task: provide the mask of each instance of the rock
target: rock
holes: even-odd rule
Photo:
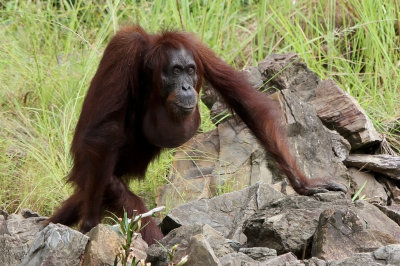
[[[253,88],[258,89],[260,90],[263,86],[264,80],[263,82],[263,78],[260,72],[258,67],[251,66],[246,68],[241,72],[244,73],[246,76],[248,81]]]
[[[207,224],[203,226],[203,233],[204,237],[210,245],[213,250],[215,254],[218,258],[235,251],[232,247],[229,240],[225,239],[222,233],[221,233],[217,231]]]
[[[214,171],[215,174],[222,184],[229,182],[238,190],[252,184],[251,181],[256,182],[260,182],[271,183],[272,178],[268,179],[271,174],[264,176],[259,176],[255,177],[255,175],[251,176],[256,170],[252,171],[251,158],[253,153],[262,150],[261,146],[258,143],[255,138],[247,127],[243,122],[238,122],[234,120],[230,120],[217,126],[220,142],[219,160],[217,166]],[[261,151],[264,161],[265,159],[265,153]],[[259,170],[259,163],[256,168]]]
[[[7,219],[9,215],[5,210],[0,210],[0,216],[4,216],[5,219]]]
[[[284,180],[282,181],[274,184],[271,186],[285,195],[297,195],[297,193],[288,183],[288,181]]]
[[[358,253],[353,256],[341,260],[333,261],[329,262],[328,265],[331,266],[345,266],[362,265],[375,266],[382,265],[386,265],[386,264],[376,261],[371,253]]]
[[[169,208],[173,208],[190,201],[206,198],[206,199],[210,198],[216,194],[217,188],[217,178],[213,175],[206,175],[201,177],[190,179],[185,179],[179,178],[175,179],[173,183],[169,184],[163,186],[158,189],[156,203],[157,201],[157,206],[168,206]]]
[[[172,207],[188,201],[193,200],[213,197],[217,192],[217,188],[227,186],[234,190],[238,190],[250,185],[260,182],[272,183],[272,175],[267,166],[265,153],[243,122],[238,123],[234,119],[220,124],[216,130],[198,135],[186,144],[176,153],[169,179],[172,183],[162,187],[158,192],[157,201],[157,205],[164,205],[170,202]]]
[[[86,245],[89,239],[88,237],[77,231],[73,230],[68,227],[58,224],[50,224],[37,234],[35,239],[23,259],[20,265],[79,265],[85,250]]]
[[[374,172],[383,174],[397,180],[400,180],[400,157],[387,155],[379,155],[357,154],[352,154],[345,160],[345,164],[350,167],[356,167],[362,169],[369,170]]]
[[[2,215],[0,215],[0,236],[1,236],[5,234],[7,229],[6,222],[6,217]]]
[[[293,154],[297,160],[302,171],[310,178],[319,178],[338,179],[346,182],[347,178],[346,168],[342,162],[344,156],[348,153],[349,147],[347,143],[342,137],[337,134],[332,132],[324,127],[311,106],[300,101],[298,95],[287,89],[270,96],[279,103],[285,115],[285,125],[289,140],[289,144]],[[272,173],[276,176],[276,171]]]
[[[316,74],[309,70],[304,62],[295,53],[290,53],[282,55],[273,54],[260,62],[258,67],[267,88],[272,88],[276,90],[288,90],[296,94],[302,102],[311,104],[316,111],[322,122],[329,128],[338,131],[343,137],[349,141],[353,150],[367,147],[378,143],[382,141],[382,137],[374,128],[371,121],[354,98],[349,95],[338,86],[334,81],[330,80],[321,81]]]
[[[248,240],[247,244],[251,247],[266,247],[277,250],[278,254],[282,254],[288,252],[293,252],[299,255],[303,253],[304,245],[310,244],[313,235],[318,224],[318,219],[321,212],[333,205],[342,207],[352,204],[347,200],[343,199],[343,194],[339,193],[334,193],[338,195],[335,200],[331,202],[321,202],[312,197],[294,195],[280,199],[266,206],[248,219],[243,226],[243,231]]]
[[[385,214],[391,219],[399,225],[400,225],[400,205],[398,204],[393,204],[389,206],[384,206],[377,204],[374,205],[377,207]]]
[[[24,218],[22,214],[13,214],[6,216],[3,212],[0,216],[0,265],[19,265],[24,256],[24,254],[28,251],[29,247],[35,238],[35,236],[43,227],[43,223],[46,218],[44,217],[36,217]]]
[[[217,104],[222,107],[223,106],[227,108],[216,91],[215,90],[207,81],[205,81],[203,87],[201,98],[202,102],[211,110]],[[244,73],[248,80],[251,86],[257,89],[260,89],[263,85],[263,80],[261,74],[258,69],[257,67],[251,66],[241,71]]]
[[[210,109],[211,109],[214,104],[218,101],[220,101],[220,98],[216,91],[212,88],[211,84],[209,83],[205,80],[203,86],[201,97],[202,102]]]
[[[339,87],[334,81],[329,79],[327,80],[321,81],[315,89],[315,96],[311,102],[316,110],[319,117],[326,127],[334,129],[342,135],[351,144],[352,150],[355,150],[378,144],[382,141],[382,137],[375,129],[371,121],[356,100]]]
[[[315,94],[313,90],[318,84],[320,80],[317,75],[307,68],[307,65],[294,53],[288,53],[283,55],[277,54],[272,54],[258,64],[258,68],[262,76],[265,86],[263,87],[268,88],[268,92],[272,93],[281,90],[287,89],[295,93],[304,101],[309,101]]]
[[[114,265],[114,261],[115,257],[118,253],[122,251],[121,244],[125,244],[125,240],[114,231],[107,225],[99,224],[90,231],[87,235],[90,239],[90,241],[86,248],[83,265]],[[147,256],[146,252],[148,247],[146,242],[139,236],[133,241],[131,245],[132,251],[130,255],[128,260],[129,264],[134,256],[138,260],[145,260]]]
[[[204,199],[187,203],[189,204],[182,205],[168,213],[161,224],[161,230],[165,233],[172,229],[182,225],[199,224],[207,224],[223,234],[225,238],[232,239],[242,243],[246,241],[241,231],[242,220],[246,217],[247,213],[251,213],[255,211],[256,207],[256,191],[258,187],[253,186],[249,188],[239,191],[222,195],[208,200]]]
[[[397,241],[400,241],[400,227],[392,220],[385,215],[382,215],[382,212],[378,208],[371,204],[365,201],[356,201],[352,209],[355,213],[365,221],[367,225],[367,229],[375,230],[382,232],[382,234],[390,236]]]
[[[254,260],[245,254],[243,253],[230,253],[220,258],[220,262],[222,266],[261,266],[260,263]]]
[[[217,160],[220,149],[220,142],[217,130],[213,130],[208,132],[199,134],[179,148],[175,154],[175,156],[168,179],[172,181],[186,179],[193,179],[212,174],[215,168],[215,160]]]
[[[208,225],[202,225],[204,226],[198,225],[182,226],[173,230],[165,237],[160,242],[162,246],[156,244],[151,246],[148,250],[148,254],[147,261],[152,263],[152,265],[166,265],[170,263],[168,254],[165,249],[171,250],[173,246],[177,245],[175,253],[173,257],[173,262],[176,263],[180,261],[183,257],[188,256],[188,260],[187,265],[199,265],[194,262],[200,263],[204,263],[200,265],[212,265],[219,262],[218,258],[226,255],[235,252],[231,245],[231,242],[224,238],[222,234],[216,231]],[[204,260],[200,258],[204,256]]]
[[[311,258],[307,260],[304,260],[304,262],[305,266],[326,266],[327,264],[327,262],[318,258],[314,257]]]
[[[351,147],[350,143],[335,131],[334,130],[330,130],[332,141],[332,149],[336,157],[342,162],[346,160],[349,155]]]
[[[284,196],[270,186],[257,184],[242,190],[225,194],[208,200],[206,199],[195,201],[180,206],[170,211],[161,223],[161,227],[165,235],[171,230],[180,226],[185,225],[199,224],[203,225],[207,224],[219,232],[221,232],[225,238],[231,239],[243,243],[247,240],[242,232],[242,223],[256,211],[258,206],[265,206],[270,202]],[[270,198],[268,196],[267,191],[271,191]]]
[[[32,212],[31,210],[27,209],[22,209],[20,214],[25,218],[38,217],[42,217],[36,212]]]
[[[290,251],[289,253],[283,254],[274,258],[270,259],[261,263],[264,266],[272,265],[270,266],[283,265],[305,265],[296,259],[298,258],[292,253]]]
[[[189,247],[190,240],[192,236],[200,234],[203,232],[203,226],[196,224],[185,226],[181,226],[169,232],[164,238],[160,240],[160,244],[155,244],[150,246],[147,251],[147,257],[146,262],[148,262],[155,266],[160,265],[167,265],[170,263],[169,256],[167,250],[171,251],[173,246],[177,245],[175,253],[173,257],[174,262],[180,261],[184,256],[189,255],[187,251]]]
[[[348,171],[351,181],[351,186],[350,184],[351,191],[350,191],[353,195],[357,192],[363,187],[363,188],[359,196],[360,197],[364,195],[367,197],[364,199],[370,203],[381,203],[386,204],[387,202],[388,196],[383,185],[378,182],[372,174],[359,170],[355,168],[349,168]]]
[[[359,253],[347,258],[341,260],[335,261],[331,261],[327,264],[330,266],[341,266],[364,265],[372,266],[385,265],[400,265],[400,245],[388,245],[380,248],[372,252],[368,253]]]
[[[374,258],[377,260],[384,260],[387,264],[396,265],[400,265],[400,245],[390,245],[382,247],[381,247],[373,252]]]
[[[239,252],[243,253],[255,260],[258,261],[264,261],[278,256],[276,250],[264,247],[254,247],[252,248],[243,248],[239,249]]]
[[[391,186],[390,187],[390,191],[393,197],[393,201],[397,203],[400,203],[400,188],[394,185],[393,185]]]
[[[347,256],[355,252],[369,251],[383,245],[398,243],[400,236],[400,227],[382,213],[374,206],[364,201],[359,201],[354,204],[349,200],[344,198],[344,193],[331,192],[318,194],[312,197],[294,195],[279,199],[259,210],[246,221],[243,226],[243,231],[247,238],[248,247],[266,247],[275,249],[279,255],[290,251],[300,256],[310,257],[311,255],[326,259],[325,254],[329,254],[333,258],[343,258],[345,252]],[[345,235],[340,239],[335,238],[341,231],[332,224],[332,233],[327,228],[329,219],[340,219],[340,210],[347,210],[353,219],[348,223],[363,226],[358,235]],[[330,209],[334,210],[331,218],[322,219],[321,213]],[[351,251],[347,252],[342,243],[348,238],[354,245],[346,245]],[[319,234],[314,235],[318,226],[321,230]],[[336,252],[335,248],[343,252]],[[312,254],[310,249],[312,244]],[[344,225],[341,227],[349,228]]]
[[[396,184],[396,180],[394,179],[386,178],[382,176],[380,176],[379,181],[386,186],[385,187],[391,201],[395,203],[400,204],[400,189]]]
[[[204,198],[210,198],[216,194],[217,178],[213,173],[218,159],[219,147],[220,145],[217,130],[213,130],[208,132],[197,135],[184,145],[179,148],[175,155],[169,176],[170,183],[158,189],[156,201],[158,206],[168,206],[172,208],[188,201]]]
[[[199,266],[218,266],[220,263],[218,259],[214,253],[213,250],[208,242],[203,235],[199,234],[192,237],[191,237],[189,245],[187,266],[188,265]]]
[[[312,248],[312,256],[314,256],[326,260],[333,260],[342,259],[350,256],[355,253],[371,251],[376,249],[381,246],[389,244],[398,243],[392,236],[374,227],[374,225],[367,224],[355,211],[350,208],[337,209],[328,209],[321,213],[318,226],[315,233]],[[400,233],[400,226],[398,230]]]
[[[227,105],[223,102],[218,101],[217,100],[210,110],[210,117],[212,122],[217,126],[222,123],[227,121],[233,118],[233,116]]]

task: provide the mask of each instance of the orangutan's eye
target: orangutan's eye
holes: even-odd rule
[[[174,66],[173,69],[173,73],[177,75],[181,74],[182,72],[182,67],[178,66]]]
[[[193,75],[195,72],[195,71],[194,67],[189,67],[188,69],[188,73],[189,75]]]

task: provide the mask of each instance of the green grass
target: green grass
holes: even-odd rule
[[[300,0],[294,5],[292,0],[272,1],[259,0],[215,1],[208,0],[196,1],[155,1],[81,0],[25,1],[9,0],[0,3],[0,208],[13,213],[21,208],[30,208],[49,216],[62,200],[68,196],[72,189],[63,182],[71,166],[70,143],[83,98],[108,40],[123,25],[138,23],[152,33],[164,28],[184,29],[195,33],[224,59],[237,68],[253,65],[271,53],[297,52],[321,78],[332,78],[359,101],[380,131],[387,134],[388,139],[395,147],[400,148],[400,137],[393,132],[388,132],[393,124],[399,126],[400,110],[400,72],[399,2],[382,0],[316,1]],[[147,198],[149,203],[153,202],[157,187],[164,183],[173,152],[166,152],[150,168],[145,182],[132,184],[136,191]],[[203,130],[213,128],[204,109]]]

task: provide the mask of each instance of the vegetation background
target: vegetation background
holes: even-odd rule
[[[138,23],[152,33],[164,29],[181,29],[194,32],[226,61],[239,69],[256,63],[272,53],[296,52],[323,79],[332,78],[345,90],[357,99],[378,128],[395,148],[400,149],[400,36],[400,0],[319,0],[228,0],[224,1],[202,0],[151,1],[133,0],[16,0],[0,1],[0,208],[12,213],[26,207],[48,216],[71,191],[71,187],[65,184],[65,179],[71,167],[70,144],[85,93],[107,43],[111,37],[121,26]],[[153,204],[157,188],[165,182],[173,152],[169,151],[162,154],[159,161],[153,163],[144,182],[131,184],[136,193],[145,196],[149,205]],[[202,130],[210,130],[212,126],[207,114],[207,109],[202,107],[203,117]]]

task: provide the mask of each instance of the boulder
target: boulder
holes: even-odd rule
[[[251,247],[267,247],[277,250],[278,254],[292,252],[300,257],[304,256],[308,257],[313,256],[324,259],[340,259],[358,252],[371,251],[381,246],[400,242],[400,227],[393,221],[372,205],[364,201],[359,201],[354,204],[349,200],[345,198],[343,193],[329,192],[309,197],[293,195],[279,199],[256,211],[243,225],[243,231],[247,238],[247,244]]]
[[[369,170],[373,172],[383,174],[397,180],[400,180],[400,157],[397,156],[383,155],[355,154],[352,154],[345,160],[345,164],[350,167],[356,167],[360,169]]]
[[[192,236],[189,243],[188,256],[187,264],[189,265],[198,266],[203,266],[207,265],[212,266],[216,266],[220,265],[220,263],[209,243],[202,234],[197,234],[199,235]]]
[[[66,226],[58,224],[50,224],[37,234],[34,240],[22,261],[20,265],[80,265],[89,238],[81,233]]]
[[[400,265],[400,245],[388,245],[380,248],[372,252],[368,253],[359,253],[347,258],[340,260],[335,261],[331,261],[327,264],[330,266],[367,265],[369,266],[390,265]]]
[[[226,255],[219,259],[222,266],[260,266],[260,264],[259,262],[254,260],[245,254],[240,252],[238,253],[231,253]]]
[[[240,252],[245,254],[253,259],[257,261],[264,261],[272,258],[277,257],[277,252],[276,250],[264,247],[253,247],[251,248],[240,248],[239,251]]]
[[[352,150],[355,150],[378,144],[382,141],[382,137],[375,129],[371,121],[354,98],[341,89],[333,80],[320,80],[317,75],[308,69],[306,64],[295,53],[290,53],[282,55],[273,54],[260,62],[258,67],[267,88],[272,88],[275,90],[283,90],[287,89],[296,94],[302,102],[311,104],[316,111],[318,116],[327,127],[335,130],[351,144]]]
[[[125,244],[125,240],[113,230],[111,229],[109,225],[100,224],[88,231],[87,235],[90,239],[90,241],[87,245],[83,262],[83,265],[114,265],[114,261],[117,254],[123,251],[121,245]],[[141,238],[139,233],[132,242],[131,247],[131,251],[128,260],[129,265],[133,259],[131,258],[136,258],[136,260],[145,260],[147,256],[147,250],[148,246],[146,242]]]
[[[35,238],[36,234],[43,228],[43,223],[46,218],[34,215],[29,211],[24,210],[19,214],[15,214],[7,215],[4,211],[0,217],[0,265],[19,265],[25,254],[29,249],[30,246]]]
[[[155,244],[149,247],[147,261],[155,265],[166,265],[172,262],[177,263],[185,257],[188,259],[187,265],[220,265],[219,258],[236,251],[232,247],[231,242],[224,238],[222,234],[218,232],[208,225],[197,225],[182,226],[173,230],[164,238],[160,241],[160,245]],[[171,251],[175,245],[175,252]],[[170,255],[173,253],[172,260]]]
[[[162,231],[166,234],[173,229],[184,225],[188,226],[194,224],[198,224],[203,225],[207,224],[216,230],[222,233],[224,237],[230,239],[243,243],[247,240],[242,231],[242,223],[257,210],[259,206],[265,206],[270,202],[282,197],[284,195],[270,186],[262,184],[262,185],[257,184],[236,192],[229,193],[210,199],[203,199],[187,203],[176,208],[169,212],[164,219],[161,224]]]
[[[267,266],[286,265],[303,265],[305,264],[301,263],[293,253],[289,252],[290,253],[283,254],[276,257],[262,262],[262,265],[260,262],[260,265]]]
[[[287,89],[273,95],[275,100],[279,103],[285,115],[285,119],[284,123],[286,128],[289,139],[289,144],[293,154],[297,160],[300,167],[309,178],[326,178],[339,179],[343,181],[347,180],[347,175],[346,168],[342,162],[347,155],[350,147],[347,141],[335,132],[326,129],[316,115],[315,110],[308,105],[300,101],[296,94]]]
[[[373,174],[360,170],[356,168],[351,167],[347,170],[351,180],[350,187],[350,193],[353,195],[361,190],[358,197],[365,196],[365,200],[371,203],[375,203],[386,204],[388,199],[388,195],[387,194],[384,186],[376,180]]]
[[[330,208],[321,213],[319,220],[318,226],[315,233],[312,248],[312,256],[314,256],[326,260],[336,260],[349,257],[356,253],[372,251],[382,246],[390,244],[398,243],[400,242],[387,233],[389,231],[382,228],[377,228],[375,224],[367,224],[367,222],[351,208],[336,209]],[[385,228],[389,226],[391,225],[385,225]]]
[[[392,205],[388,206],[386,206],[378,204],[373,204],[377,207],[385,214],[391,219],[399,225],[400,225],[400,204],[394,203]]]
[[[340,209],[351,205],[351,202],[344,198],[344,194],[330,192],[332,198],[318,198],[318,196],[311,197],[294,195],[285,197],[277,200],[265,206],[246,220],[243,226],[243,231],[248,240],[246,244],[250,247],[266,247],[277,250],[278,254],[283,254],[288,252],[292,252],[300,256],[306,248],[311,244],[312,238],[317,227],[320,214],[326,209],[336,205]]]

